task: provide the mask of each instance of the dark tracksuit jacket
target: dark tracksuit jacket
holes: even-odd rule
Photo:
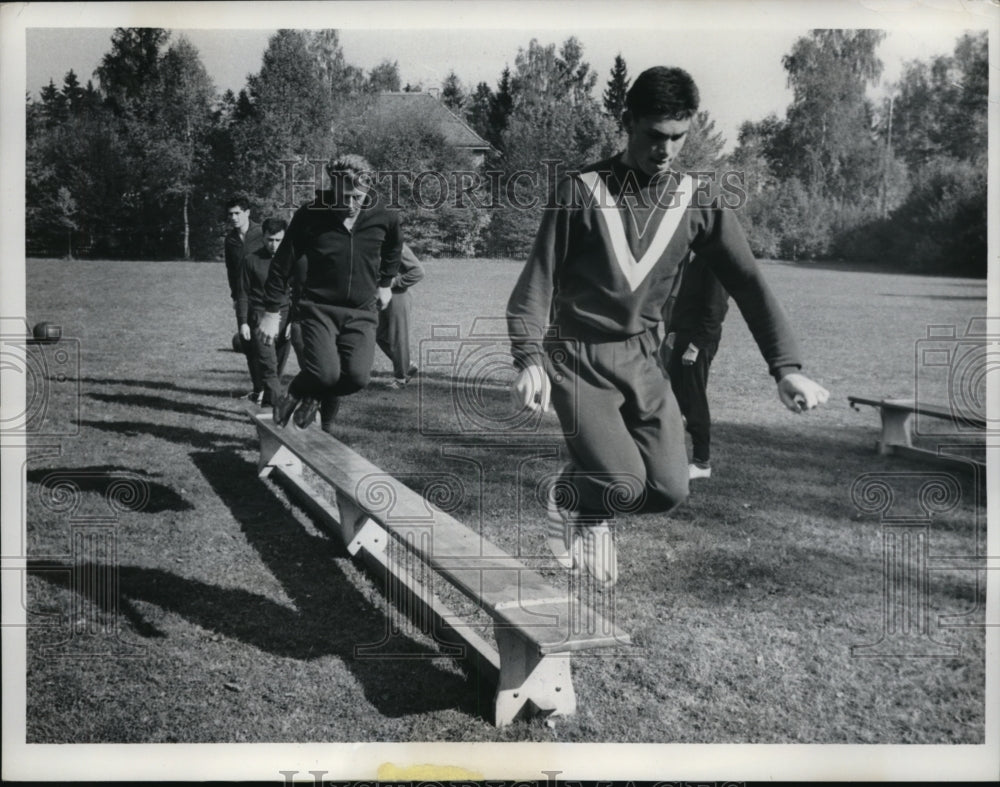
[[[664,178],[654,180],[614,158],[591,165],[561,181],[554,195],[555,206],[546,209],[531,253],[508,301],[507,320],[515,367],[536,363],[547,366],[552,382],[552,402],[564,430],[573,471],[568,483],[575,489],[580,513],[589,516],[612,515],[619,511],[669,511],[687,497],[688,473],[683,427],[677,403],[655,360],[657,341],[653,334],[665,302],[673,294],[679,265],[692,252],[700,256],[736,301],[775,379],[801,366],[797,346],[781,308],[760,272],[733,212],[723,208],[717,194],[688,178],[679,185]],[[557,331],[557,338],[544,338],[548,325]],[[614,497],[625,486],[633,494]]]
[[[224,245],[224,256],[228,281],[232,300],[235,304],[238,293],[239,280],[244,256],[247,251],[256,249],[264,243],[260,225],[250,221],[245,237],[241,239],[238,231],[234,228],[229,230],[225,236]]]
[[[237,291],[236,308],[238,322],[249,324],[251,331],[251,341],[244,343],[247,353],[247,361],[255,387],[267,392],[267,401],[274,405],[280,395],[280,376],[288,355],[289,347],[285,334],[288,311],[287,301],[280,309],[282,317],[278,335],[274,344],[264,345],[257,336],[256,329],[265,311],[264,286],[268,277],[272,259],[262,242],[256,249],[248,250],[244,257]]]
[[[318,193],[315,201],[297,210],[273,259],[264,291],[265,309],[272,313],[279,312],[296,263],[304,256],[304,278],[298,289],[297,318],[301,326],[303,347],[302,370],[288,389],[296,396],[346,395],[367,386],[373,362],[377,321],[376,288],[391,286],[400,264],[402,240],[398,214],[381,207],[362,208],[350,230],[343,225],[344,212],[326,206],[332,203],[331,196]]]

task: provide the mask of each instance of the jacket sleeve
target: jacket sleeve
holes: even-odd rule
[[[393,280],[400,268],[403,244],[402,235],[398,214],[389,211],[389,219],[387,223],[387,232],[381,247],[380,267],[378,273],[377,286],[381,288],[392,287]]]
[[[238,235],[233,235],[232,231],[226,234],[224,241],[224,258],[231,299],[235,302],[237,298],[241,264],[243,244]]]
[[[401,290],[405,290],[422,281],[424,277],[424,270],[415,254],[405,242],[402,246],[400,266],[393,282],[393,288]]]
[[[249,314],[249,294],[251,286],[249,267],[244,258],[241,263],[239,272],[237,276],[237,285],[235,303],[236,316],[238,326],[248,322]]]
[[[700,299],[701,297],[700,320],[691,338],[691,342],[700,349],[704,349],[709,346],[717,343],[721,340],[722,325],[728,310],[729,295],[711,271],[706,269],[702,271]]]
[[[782,307],[766,282],[734,213],[715,202],[707,211],[707,222],[702,233],[691,246],[732,297],[744,318],[773,377],[778,381],[786,374],[801,368],[802,364],[797,343]]]
[[[556,278],[565,257],[568,242],[570,218],[569,199],[572,193],[572,181],[568,179],[559,184],[557,198],[545,210],[531,251],[508,300],[506,314],[508,331],[515,368],[521,369],[533,364],[542,365],[545,357],[543,342],[550,319]]]
[[[264,288],[264,302],[266,311],[270,313],[278,313],[288,302],[289,285],[294,266],[304,251],[303,247],[305,218],[302,208],[294,214],[279,246],[272,258]]]

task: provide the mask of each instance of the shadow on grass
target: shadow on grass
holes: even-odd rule
[[[195,404],[162,397],[139,394],[109,394],[89,393],[87,397],[101,402],[148,409],[160,410],[222,420],[245,420],[245,418],[229,409],[206,405]]]
[[[873,451],[874,433],[865,427],[854,429],[814,429],[804,436],[800,430],[721,422],[713,426],[713,467],[718,469],[708,483],[691,484],[693,492],[702,495],[734,493],[765,506],[781,505],[797,509],[807,514],[850,519],[859,513],[851,497],[851,486],[857,478],[867,473],[908,474],[916,476],[928,473],[947,474],[958,483],[962,501],[967,505],[977,505],[977,481],[974,473],[932,461],[922,461],[899,456],[882,456]],[[725,474],[727,462],[732,469],[732,475]]]
[[[165,390],[217,398],[225,398],[229,388],[203,388],[183,386],[168,382],[148,380],[133,380],[87,377],[81,377],[79,382],[101,385],[132,387],[144,388],[156,390]]]
[[[474,683],[439,668],[430,661],[441,657],[441,653],[418,643],[393,628],[393,622],[385,607],[374,607],[331,561],[346,554],[334,541],[309,534],[291,517],[282,502],[256,477],[256,466],[231,452],[193,454],[192,459],[240,525],[243,533],[293,602],[299,613],[282,627],[262,626],[263,648],[286,648],[289,641],[295,643],[290,655],[305,651],[340,656],[365,688],[366,695],[385,715],[394,716],[455,707],[474,714],[481,712],[482,700]],[[242,479],[255,479],[248,490]],[[375,655],[359,657],[361,648]],[[289,622],[296,632],[289,634]]]
[[[134,602],[146,602],[177,614],[203,628],[283,658],[313,660],[331,656],[341,659],[357,680],[371,704],[386,717],[398,717],[452,708],[474,715],[482,714],[484,698],[473,681],[441,668],[433,661],[442,655],[402,634],[393,635],[392,620],[385,609],[373,605],[348,579],[333,560],[342,555],[330,540],[307,533],[268,487],[256,479],[256,467],[230,451],[198,453],[192,459],[240,524],[243,534],[291,598],[292,607],[244,588],[222,587],[196,579],[181,577],[160,568],[118,566],[116,598],[109,598],[105,588],[85,586],[89,599],[106,613],[120,612],[139,636],[149,639],[167,636],[145,618]],[[73,566],[38,560],[29,562],[30,573],[69,590]],[[100,575],[102,566],[77,566],[87,577]],[[358,652],[366,645],[377,654],[360,658]]]
[[[47,468],[27,471],[26,478],[28,483],[44,485],[50,484],[60,484],[70,481],[81,492],[94,492],[107,496],[113,491],[113,485],[121,479],[125,479],[138,477],[148,490],[148,496],[143,498],[140,510],[145,513],[159,513],[167,511],[184,511],[191,510],[195,507],[171,488],[154,480],[155,476],[145,471],[111,465],[100,465],[84,467]]]
[[[975,476],[960,469],[895,456],[883,457],[872,450],[878,431],[866,426],[839,429],[819,422],[806,428],[790,414],[787,426],[717,420],[713,425],[713,444],[718,472],[710,481],[692,484],[693,496],[738,495],[762,506],[790,507],[807,513],[850,518],[857,513],[849,494],[853,479],[870,472],[944,472],[952,474],[960,484],[963,501],[974,501]],[[514,484],[517,448],[556,448],[561,456],[566,452],[559,424],[553,413],[545,415],[534,430],[503,432],[501,423],[493,434],[463,427],[469,425],[456,417],[455,406],[460,400],[453,395],[453,380],[436,379],[426,382],[419,393],[411,387],[393,393],[377,387],[346,399],[342,414],[347,427],[343,441],[356,443],[355,449],[365,454],[381,450],[388,463],[404,468],[436,469],[453,460],[442,453],[460,445],[482,467],[486,484]],[[510,402],[506,388],[480,388],[476,402],[481,414],[502,414]],[[538,466],[538,473],[554,472],[559,461],[547,461]],[[530,492],[533,479],[525,479],[525,492]],[[354,429],[363,437],[355,440]]]
[[[106,421],[80,421],[81,426],[133,437],[139,436],[144,434],[199,449],[217,449],[234,445],[248,450],[257,447],[256,436],[249,433],[244,437],[239,437],[207,433],[194,428],[171,426],[163,424],[140,422]]]

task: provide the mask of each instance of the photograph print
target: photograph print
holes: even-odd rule
[[[330,779],[991,779],[998,773],[996,523],[988,519],[988,492],[996,493],[1000,319],[994,293],[997,201],[989,144],[997,129],[994,48],[1000,15],[989,2],[943,9],[854,3],[350,3],[8,4],[3,7],[2,373],[4,778],[117,779]]]

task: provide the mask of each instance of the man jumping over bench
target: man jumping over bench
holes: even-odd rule
[[[315,201],[297,210],[275,255],[265,287],[266,314],[258,329],[266,343],[274,340],[279,328],[279,312],[295,261],[305,255],[305,278],[300,287],[297,312],[303,347],[300,373],[291,381],[284,396],[274,406],[273,417],[276,425],[285,426],[294,413],[294,424],[301,429],[311,425],[319,409],[323,431],[332,432],[341,397],[361,391],[369,382],[374,358],[379,309],[385,308],[392,296],[391,285],[400,265],[402,241],[398,214],[368,202],[371,167],[365,159],[351,154],[333,159],[326,167],[332,190],[317,192]]]
[[[670,512],[687,498],[689,478],[683,423],[676,400],[655,359],[661,308],[673,289],[679,264],[693,251],[713,272],[738,305],[777,383],[780,401],[797,413],[827,401],[828,391],[801,373],[799,354],[785,316],[759,270],[734,212],[689,176],[671,171],[671,163],[681,150],[700,100],[693,79],[680,68],[654,67],[640,74],[627,94],[623,122],[628,141],[623,153],[567,176],[557,186],[554,206],[546,209],[532,251],[508,301],[507,318],[517,376],[512,386],[515,402],[534,410],[554,407],[562,425],[570,460],[550,493],[548,544],[564,567],[585,568],[600,583],[609,586],[617,580],[617,559],[611,526],[616,512]]]

